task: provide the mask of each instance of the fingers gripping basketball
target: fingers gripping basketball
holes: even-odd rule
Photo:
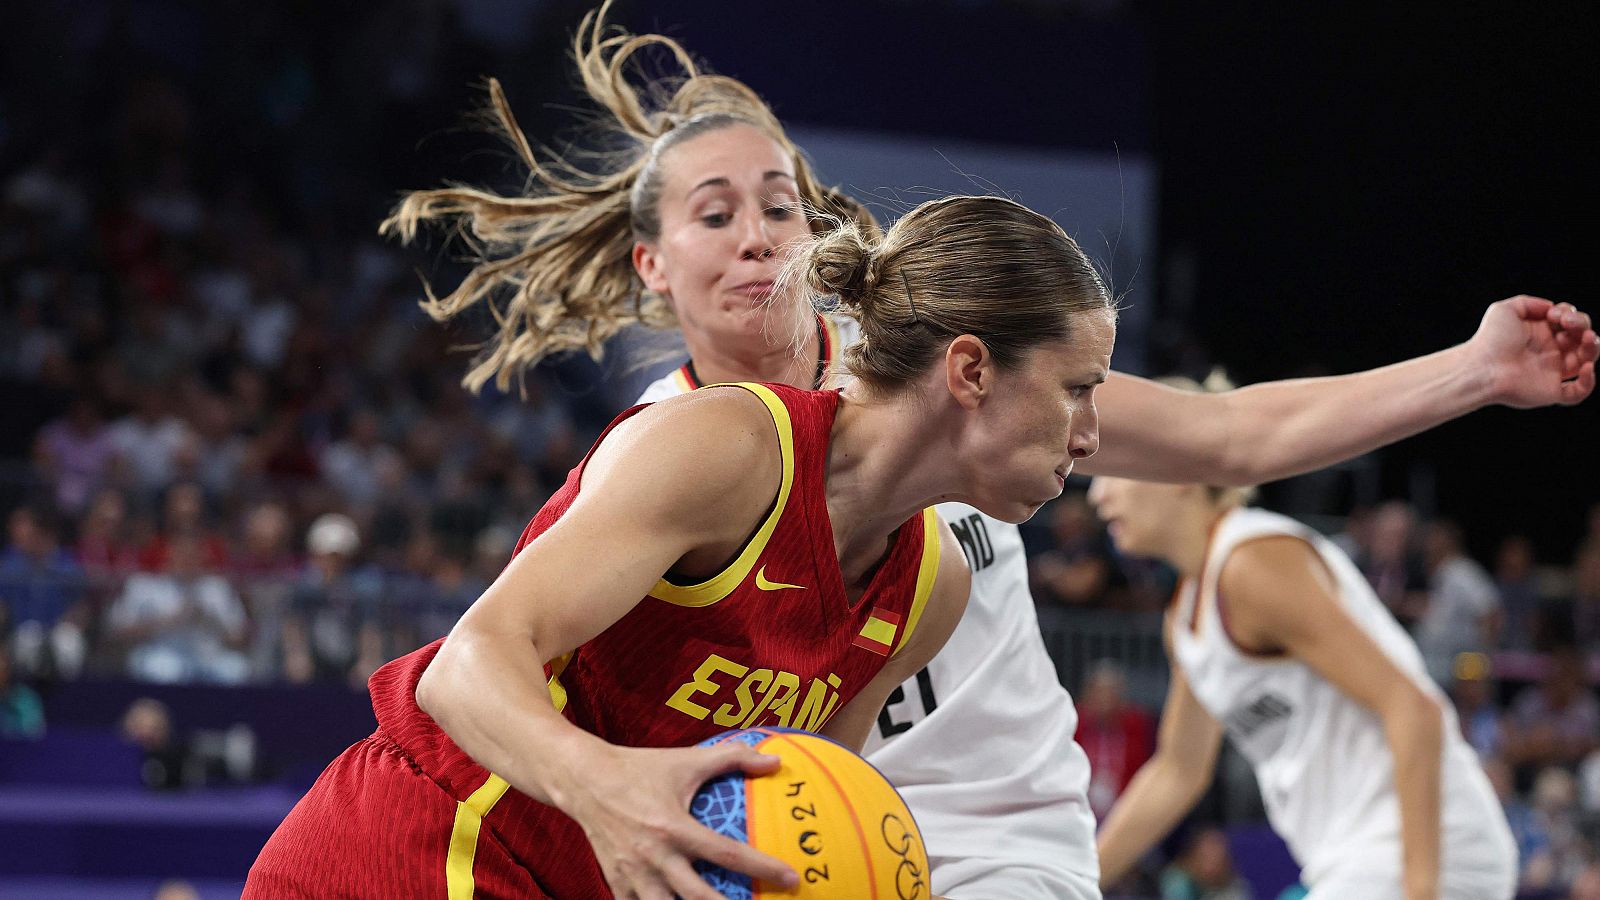
[[[755,779],[736,771],[707,781],[692,801],[691,813],[708,828],[788,862],[802,878],[798,889],[790,893],[704,861],[695,867],[712,887],[734,900],[769,897],[854,898],[861,900],[921,900],[930,896],[927,857],[919,831],[899,794],[869,763],[839,744],[810,733],[774,728],[730,732],[708,740],[708,744],[737,741],[783,759],[777,772]]]

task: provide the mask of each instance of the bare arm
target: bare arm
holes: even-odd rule
[[[1240,639],[1253,649],[1278,649],[1305,663],[1325,679],[1381,719],[1397,777],[1395,783],[1401,822],[1403,885],[1408,900],[1436,897],[1439,877],[1443,714],[1440,704],[1395,664],[1345,611],[1338,600],[1336,582],[1310,546],[1296,537],[1262,538],[1237,547],[1223,567],[1218,594],[1227,598],[1230,621]]]
[[[960,620],[970,592],[970,574],[962,551],[949,527],[938,518],[942,549],[934,586],[915,633],[851,702],[840,710],[823,730],[825,735],[861,753],[880,712],[892,691],[923,668],[944,645]]]
[[[1247,486],[1325,467],[1426,430],[1495,402],[1521,408],[1579,403],[1593,391],[1597,340],[1588,317],[1568,305],[1521,295],[1492,305],[1469,342],[1433,354],[1353,375],[1268,382],[1218,394],[1196,395],[1117,373],[1098,391],[1102,433],[1101,450],[1078,465],[1081,472],[1147,479]]]
[[[1097,839],[1102,887],[1119,881],[1153,845],[1167,835],[1183,816],[1188,813],[1211,783],[1223,734],[1222,728],[1199,703],[1193,695],[1180,668],[1174,663],[1168,692],[1161,719],[1156,754],[1140,768],[1102,826]]]
[[[461,619],[418,684],[417,701],[471,757],[520,790],[571,815],[584,828],[613,890],[623,896],[666,896],[711,900],[717,896],[690,866],[699,858],[781,885],[795,883],[793,870],[770,856],[711,832],[688,816],[689,801],[703,780],[732,768],[765,775],[777,761],[734,742],[709,748],[639,749],[615,746],[574,726],[555,709],[542,665],[578,647],[624,616],[666,571],[699,552],[726,559],[765,513],[780,483],[778,452],[771,419],[759,400],[742,391],[727,390],[666,401],[616,428],[589,461],[580,496],[560,520],[521,552]]]

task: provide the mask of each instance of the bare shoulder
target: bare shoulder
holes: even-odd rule
[[[1235,619],[1256,622],[1268,633],[1287,635],[1300,628],[1314,628],[1330,607],[1337,605],[1337,585],[1323,560],[1310,543],[1297,535],[1275,534],[1252,539],[1240,544],[1228,556],[1219,575],[1219,595],[1226,598],[1229,610]]]
[[[677,524],[698,519],[723,522],[758,518],[772,502],[782,477],[781,446],[772,413],[761,399],[747,390],[730,388],[698,391],[656,402],[618,425],[596,449],[584,473],[586,495],[596,486],[608,493],[623,492],[646,507],[657,506],[669,511]]]
[[[1224,561],[1219,583],[1222,588],[1253,593],[1268,591],[1275,587],[1321,582],[1326,574],[1326,567],[1313,546],[1304,538],[1290,534],[1271,534],[1244,541],[1237,545]]]

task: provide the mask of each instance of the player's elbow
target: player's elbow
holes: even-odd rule
[[[440,711],[446,704],[442,696],[447,690],[441,683],[443,679],[437,659],[425,669],[418,681],[415,692],[415,698],[419,709],[437,721],[441,718]]]
[[[459,656],[462,646],[468,639],[465,635],[452,634],[451,638],[442,645],[438,653],[421,675],[416,686],[415,696],[418,707],[449,733],[451,713],[459,699],[459,688],[463,680]]]
[[[1242,448],[1227,446],[1217,452],[1210,477],[1206,479],[1207,483],[1220,488],[1248,488],[1277,478],[1278,467],[1263,464],[1265,458],[1259,453],[1248,453]]]
[[[1421,746],[1436,746],[1442,742],[1444,727],[1444,711],[1439,701],[1419,687],[1408,684],[1385,704],[1382,714],[1386,728],[1391,734],[1403,735]]]
[[[1206,482],[1218,487],[1247,488],[1294,475],[1308,468],[1304,462],[1310,450],[1299,430],[1290,419],[1255,408],[1241,400],[1239,389],[1209,396],[1214,403],[1207,413],[1207,425],[1215,436],[1212,441],[1211,472]]]

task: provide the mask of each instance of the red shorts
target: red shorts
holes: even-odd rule
[[[464,753],[415,702],[415,686],[442,642],[436,642],[381,667],[368,682],[379,730],[336,758],[275,831],[250,870],[245,898],[392,898],[582,900],[612,896],[581,826],[564,814],[507,786]]]
[[[438,898],[442,900],[502,898],[550,898],[526,868],[516,862],[490,826],[483,824],[482,815],[506,788],[495,778],[460,803],[380,733],[356,743],[335,760],[274,832],[250,870],[243,900],[266,898]],[[602,885],[594,896],[609,895]]]

